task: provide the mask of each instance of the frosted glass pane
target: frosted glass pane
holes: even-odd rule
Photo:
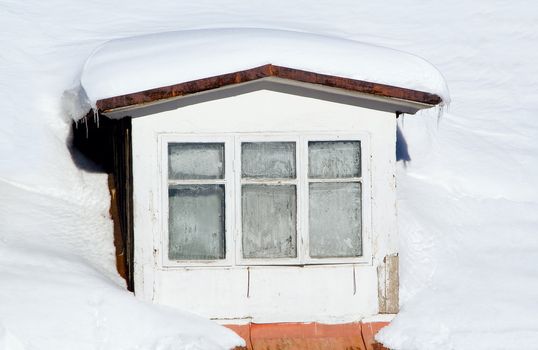
[[[295,153],[295,142],[257,142],[255,143],[242,143],[241,147],[242,155],[242,177],[247,178],[295,178],[296,174]]]
[[[309,183],[309,230],[310,256],[316,258],[339,257],[356,257],[362,255],[361,223],[361,183]]]
[[[242,230],[243,258],[292,258],[297,256],[296,247],[296,189],[294,185],[242,185]]]
[[[169,179],[175,179],[179,180],[186,179],[224,179],[224,143],[170,143],[168,146]]]
[[[225,258],[225,190],[224,185],[182,185],[169,187],[169,260],[212,260]]]
[[[308,143],[309,153],[309,178],[339,178],[360,177],[361,173],[360,165],[361,167],[360,158],[361,154],[360,145],[360,141],[317,141]]]

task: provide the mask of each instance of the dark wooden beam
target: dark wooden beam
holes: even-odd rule
[[[285,67],[269,64],[246,70],[177,84],[108,98],[97,101],[97,108],[103,112],[125,107],[129,107],[192,94],[231,85],[253,81],[264,78],[273,77],[307,83],[320,85],[384,97],[393,98],[430,105],[436,105],[442,102],[442,98],[435,94],[388,85],[322,74]]]

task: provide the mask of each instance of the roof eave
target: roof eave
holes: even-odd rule
[[[401,101],[401,103],[413,105],[416,110],[433,107],[443,102],[438,95],[426,92],[388,85],[317,73],[285,67],[268,64],[250,69],[191,81],[108,98],[102,99],[96,102],[97,109],[103,113],[135,108],[150,104],[157,103],[219,88],[255,81],[266,78],[275,78],[345,90],[349,92],[389,99],[393,101]]]

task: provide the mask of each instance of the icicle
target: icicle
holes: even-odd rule
[[[89,136],[89,131],[87,117],[84,118],[84,119],[86,130],[86,137],[88,140]]]
[[[96,108],[92,109],[93,113],[94,122],[96,125],[98,129],[99,127],[99,115],[98,110],[99,109]]]
[[[439,128],[439,125],[444,114],[449,113],[449,110],[450,102],[448,103],[442,102],[440,105],[436,106],[437,110],[437,125]]]

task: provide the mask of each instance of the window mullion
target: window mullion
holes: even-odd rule
[[[297,188],[298,196],[297,194],[298,218],[298,257],[301,264],[306,262],[308,255],[308,198],[307,159],[307,141],[304,137],[300,137],[297,141],[297,160],[298,181]]]
[[[182,185],[197,185],[216,184],[227,184],[227,182],[225,179],[213,180],[209,179],[205,180],[206,179],[202,180],[168,180],[168,184],[169,186]]]
[[[274,186],[283,185],[297,185],[298,183],[299,182],[295,179],[291,180],[285,180],[263,179],[247,179],[241,178],[240,182],[243,184],[264,185],[276,185]]]
[[[226,137],[224,141],[225,145],[225,153],[224,157],[225,161],[225,174],[224,172],[225,188],[225,241],[226,261],[229,263],[233,263],[235,256],[234,246],[235,246],[234,232],[235,222],[234,216],[235,206],[233,197],[234,189],[233,175],[234,171],[234,149],[233,138]]]
[[[235,264],[239,264],[242,259],[242,253],[243,249],[242,244],[242,207],[241,194],[242,190],[241,171],[242,167],[241,162],[241,138],[238,136],[233,136],[233,143],[234,147],[233,154],[233,181],[235,185],[233,196],[235,205],[234,210],[234,217],[235,223],[233,232],[235,244],[234,248],[235,254]]]

